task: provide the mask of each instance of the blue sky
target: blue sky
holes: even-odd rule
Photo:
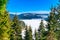
[[[35,11],[50,11],[51,5],[56,6],[58,2],[58,0],[9,0],[8,4],[7,5],[7,10],[10,12],[22,12]]]

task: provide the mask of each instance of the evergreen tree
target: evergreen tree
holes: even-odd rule
[[[59,4],[56,9],[57,13],[56,17],[57,19],[57,23],[56,26],[57,24],[56,32],[55,30],[57,37],[57,39],[60,40],[60,2],[59,0]]]
[[[8,12],[7,13],[6,8],[7,0],[0,0],[0,40],[10,40],[9,36],[10,38],[10,32],[11,24]]]
[[[38,30],[39,36],[39,40],[44,40],[44,33],[45,31],[43,21],[42,19]]]
[[[14,29],[11,27],[10,39],[10,40],[14,40]]]
[[[17,15],[15,15],[13,21],[12,29],[14,30],[12,36],[13,36],[12,39],[15,40],[22,40],[21,30],[22,31],[20,24],[20,20],[19,22]],[[13,37],[14,37],[14,38],[13,39]]]
[[[29,33],[29,40],[30,40],[34,39],[32,37],[32,30],[30,25],[29,27],[29,31],[28,29]]]
[[[27,27],[26,25],[25,34],[25,40],[29,40],[30,39],[29,36],[29,32]]]
[[[56,19],[55,12],[55,8],[53,8],[50,13],[49,19],[48,22],[48,30],[47,39],[45,40],[57,40],[55,31],[56,29]]]
[[[35,40],[38,40],[38,33],[35,29]]]

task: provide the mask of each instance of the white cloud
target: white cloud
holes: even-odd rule
[[[11,14],[17,14],[18,15],[24,13],[36,13],[45,14],[49,14],[50,11],[29,11],[25,12],[8,12]]]
[[[49,13],[51,11],[29,11],[27,12],[23,12],[26,13]]]
[[[21,20],[24,21],[27,26],[31,26],[33,32],[34,34],[34,31],[36,28],[37,30],[40,24],[41,20],[42,19],[33,19],[29,20]],[[44,19],[43,22],[45,26],[47,23]]]
[[[18,15],[22,13],[18,12],[9,12],[9,14],[13,14],[16,15],[14,14]]]
[[[21,20],[25,22],[25,24],[29,27],[30,25],[32,29],[32,33],[34,39],[34,33],[36,28],[36,31],[39,27],[41,20],[42,19],[33,19],[29,20]],[[24,38],[25,34],[25,30],[22,30],[22,38]],[[47,25],[47,21],[43,20],[44,25]],[[46,28],[45,30],[47,30]]]

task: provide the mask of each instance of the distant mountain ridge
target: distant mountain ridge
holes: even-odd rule
[[[48,19],[49,14],[44,14],[40,13],[42,14],[36,13],[24,13],[17,15],[18,17],[18,19],[42,19],[42,18],[46,20],[47,19]],[[13,19],[14,15],[15,14],[10,14],[10,18]]]

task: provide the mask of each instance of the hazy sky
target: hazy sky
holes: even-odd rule
[[[51,7],[51,5],[56,6],[58,2],[58,0],[9,0],[8,4],[7,5],[7,10],[10,12],[21,12],[34,11],[49,11]]]

